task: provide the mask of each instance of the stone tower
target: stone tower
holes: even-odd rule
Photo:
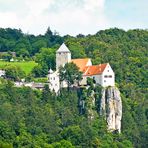
[[[71,61],[71,53],[65,44],[63,43],[60,47],[56,52],[56,70],[58,70],[60,66],[63,66],[67,63]]]

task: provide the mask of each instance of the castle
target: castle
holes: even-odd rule
[[[60,47],[56,52],[56,71],[54,71],[51,69],[50,69],[47,77],[48,77],[49,86],[50,90],[54,90],[57,94],[61,86],[62,87],[67,87],[66,81],[65,83],[64,81],[60,87],[59,69],[60,66],[64,66],[67,63],[72,62],[77,65],[77,66],[82,73],[82,81],[81,79],[80,85],[87,85],[87,79],[88,77],[94,79],[96,83],[97,84],[103,86],[101,87],[114,86],[115,84],[115,75],[109,63],[102,64],[96,65],[92,65],[91,59],[87,58],[81,59],[71,59],[71,53],[70,51],[64,43],[60,46]]]

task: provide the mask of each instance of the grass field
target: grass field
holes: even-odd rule
[[[33,61],[25,62],[10,62],[0,61],[0,69],[4,69],[7,65],[14,65],[18,66],[27,74],[29,74],[33,68],[33,67],[37,65],[38,64]]]

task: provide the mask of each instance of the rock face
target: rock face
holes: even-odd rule
[[[87,109],[88,113],[88,117],[89,121],[93,120],[95,117],[95,112],[97,112],[93,109],[95,106],[95,100],[94,93],[95,95],[94,91],[92,91],[90,97],[88,97],[87,105],[88,107],[88,111]]]
[[[121,130],[121,126],[122,110],[122,102],[120,94],[120,90],[119,92],[118,88],[114,87],[110,87],[106,88],[103,88],[102,91],[102,96],[100,104],[100,115],[103,115],[105,118],[107,122],[108,130],[111,131],[118,131],[120,134]]]

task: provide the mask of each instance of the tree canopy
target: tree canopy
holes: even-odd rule
[[[82,72],[80,72],[78,67],[72,62],[73,63],[66,63],[64,67],[60,67],[59,71],[60,81],[63,82],[61,81],[66,81],[68,86],[68,88],[74,84],[76,81],[77,85],[82,78]]]
[[[58,33],[54,33],[48,28],[47,32],[43,35],[33,36],[35,35],[25,34],[20,30],[8,28],[4,29],[0,27],[0,52],[16,52],[18,56],[27,57],[37,60],[39,66],[34,70],[37,76],[45,76],[49,67],[55,69],[55,52],[62,43],[64,41],[72,53],[72,58],[80,58],[87,57],[92,59],[93,64],[107,63],[109,62],[115,73],[116,83],[121,92],[123,106],[122,131],[121,135],[107,133],[105,122],[99,117],[90,125],[87,121],[86,116],[87,112],[84,107],[80,110],[85,114],[79,114],[77,93],[75,92],[68,93],[63,90],[59,97],[49,93],[47,88],[43,92],[34,91],[28,88],[15,88],[11,85],[6,84],[6,85],[0,83],[0,133],[0,147],[38,147],[54,147],[64,145],[79,147],[137,147],[148,148],[148,129],[147,125],[148,115],[148,96],[147,92],[148,76],[147,78],[148,68],[147,64],[148,62],[148,30],[137,29],[125,31],[117,28],[113,28],[99,31],[93,35],[87,35],[85,36],[81,34],[75,37],[67,35],[62,37]],[[88,104],[91,99],[89,95],[91,90],[83,90],[81,96]],[[71,77],[67,77],[70,85],[74,83]],[[99,96],[100,92],[97,92],[96,96]],[[65,70],[63,68],[63,74],[65,74]],[[70,131],[72,135],[68,135]],[[99,98],[96,102],[99,103]],[[45,101],[43,98],[44,95]]]

